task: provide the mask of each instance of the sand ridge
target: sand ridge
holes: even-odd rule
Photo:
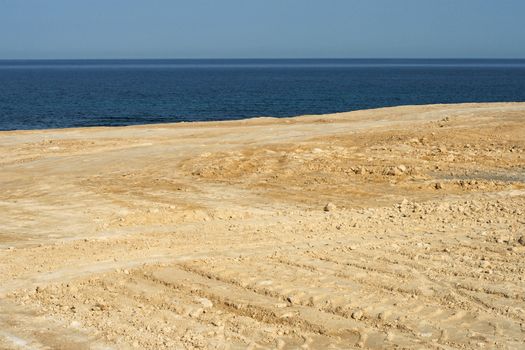
[[[143,348],[264,349],[326,348],[413,349],[516,349],[525,346],[525,268],[522,261],[525,250],[525,103],[493,103],[401,107],[285,119],[263,118],[240,121],[149,125],[126,127],[0,132],[0,348],[115,349]]]

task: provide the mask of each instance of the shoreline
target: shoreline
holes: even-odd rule
[[[352,114],[357,114],[383,112],[386,110],[407,109],[417,109],[421,108],[436,109],[447,107],[451,109],[468,107],[478,108],[514,106],[520,107],[524,102],[514,101],[512,102],[485,102],[481,103],[477,102],[454,103],[450,104],[446,103],[411,105],[400,105],[376,108],[364,109],[322,114],[310,114],[285,117],[261,116],[234,119],[198,121],[186,121],[163,123],[135,124],[113,126],[101,125],[70,127],[35,129],[0,130],[0,137],[4,134],[15,134],[56,132],[65,131],[102,130],[120,128],[125,128],[129,129],[136,128],[165,128],[188,127],[219,126],[223,124],[226,126],[238,126],[268,124],[284,124],[305,119],[326,118],[332,118],[335,120],[348,117]]]

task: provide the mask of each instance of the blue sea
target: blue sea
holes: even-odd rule
[[[308,114],[320,114],[401,105],[471,102],[525,101],[525,60],[444,60],[366,59],[280,59],[276,60],[0,60],[0,130],[58,128],[92,126],[110,126],[187,121],[227,120],[263,116],[284,117]]]

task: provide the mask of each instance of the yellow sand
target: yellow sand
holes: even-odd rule
[[[321,116],[309,116],[286,119],[259,118],[245,121],[9,132],[0,134],[0,348],[105,349],[249,348],[308,349],[390,348],[429,349],[517,349],[525,347],[525,103],[500,103],[398,107]]]

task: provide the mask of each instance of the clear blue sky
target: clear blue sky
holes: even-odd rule
[[[140,0],[0,0],[0,58],[273,58],[340,57],[359,58],[378,57],[411,58],[416,57],[455,58],[525,58],[525,0]]]

